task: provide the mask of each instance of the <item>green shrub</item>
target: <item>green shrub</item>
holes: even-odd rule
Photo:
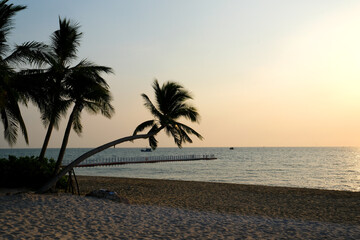
[[[33,156],[29,157],[30,156],[21,157],[9,156],[8,159],[4,158],[0,158],[0,187],[14,188],[15,187],[26,187],[35,189],[38,188],[51,178],[55,168],[55,159],[48,159],[44,158],[41,162],[38,157]],[[67,180],[67,177],[63,177],[58,183],[58,188],[65,188]]]

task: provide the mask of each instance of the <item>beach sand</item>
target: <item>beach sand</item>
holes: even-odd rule
[[[243,215],[259,215],[269,217],[321,221],[327,222],[357,224],[360,225],[360,192],[336,191],[298,188],[276,187],[221,183],[199,182],[146,179],[78,176],[78,178],[81,194],[85,194],[94,189],[99,189],[103,188],[115,191],[120,195],[128,198],[131,203],[137,204],[163,206],[200,211],[205,211]]]
[[[0,239],[147,239],[309,239],[360,239],[360,192],[330,191],[322,190],[212,183],[178,181],[78,176],[81,193],[86,193],[94,189],[106,189],[115,191],[120,195],[130,200],[131,204],[123,204],[103,199],[65,194],[49,194],[39,195],[27,193],[0,196]]]

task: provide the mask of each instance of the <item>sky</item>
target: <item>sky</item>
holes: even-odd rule
[[[57,1],[39,0],[35,1],[15,0],[9,3],[26,5],[27,9],[17,14],[15,18],[15,26],[9,41],[13,45],[29,41],[41,41],[48,44],[51,33],[58,29],[58,17],[67,18],[78,23],[83,34],[77,60],[73,64],[85,58],[98,64],[112,67],[115,74],[103,76],[108,82],[114,98],[113,103],[116,113],[110,120],[100,115],[90,115],[84,112],[82,118],[84,128],[81,136],[71,133],[68,147],[95,147],[116,139],[130,135],[138,124],[151,118],[140,95],[144,93],[153,99],[152,83],[156,78],[161,83],[171,80],[178,82],[193,93],[194,99],[191,103],[197,107],[201,116],[200,124],[193,124],[181,119],[204,136],[203,142],[193,137],[194,142],[183,147],[330,146],[360,146],[360,1],[310,0],[297,1],[279,0],[254,0],[250,1],[226,0],[185,0],[179,1],[165,0],[121,1],[69,0]],[[47,129],[42,125],[38,109],[30,104],[27,108],[21,107],[31,143],[26,145],[21,135],[14,148],[41,148]],[[67,118],[64,118],[58,131],[53,132],[49,147],[60,148]],[[164,134],[158,134],[159,147],[175,147],[173,140]],[[117,147],[147,147],[147,141],[140,140],[133,143],[125,143]],[[9,148],[8,144],[0,137],[0,148]]]

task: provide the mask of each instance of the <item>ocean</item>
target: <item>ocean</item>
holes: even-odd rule
[[[117,166],[105,167],[75,168],[76,175],[103,176],[160,179],[215,182],[277,186],[310,188],[336,190],[360,191],[360,149],[348,147],[251,147],[240,147],[233,150],[226,148],[160,148],[152,152],[141,152],[139,148],[110,148],[90,158],[101,159],[117,157],[142,157],[193,155],[205,155],[214,154],[217,160],[209,160],[144,164],[129,164]],[[0,157],[5,157],[9,155],[22,156],[39,155],[40,149],[0,149]],[[63,161],[69,162],[91,149],[79,148],[68,148]],[[48,149],[46,156],[56,159],[59,149]]]

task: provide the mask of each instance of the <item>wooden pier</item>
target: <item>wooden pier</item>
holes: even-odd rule
[[[137,157],[126,157],[122,158],[118,157],[111,157],[103,159],[88,159],[82,162],[77,166],[75,167],[90,167],[105,166],[109,166],[129,164],[154,163],[167,162],[188,161],[209,160],[213,160],[217,159],[214,154],[209,154],[211,155],[193,155],[171,156],[159,156]],[[65,166],[69,163],[64,163],[64,167]]]

